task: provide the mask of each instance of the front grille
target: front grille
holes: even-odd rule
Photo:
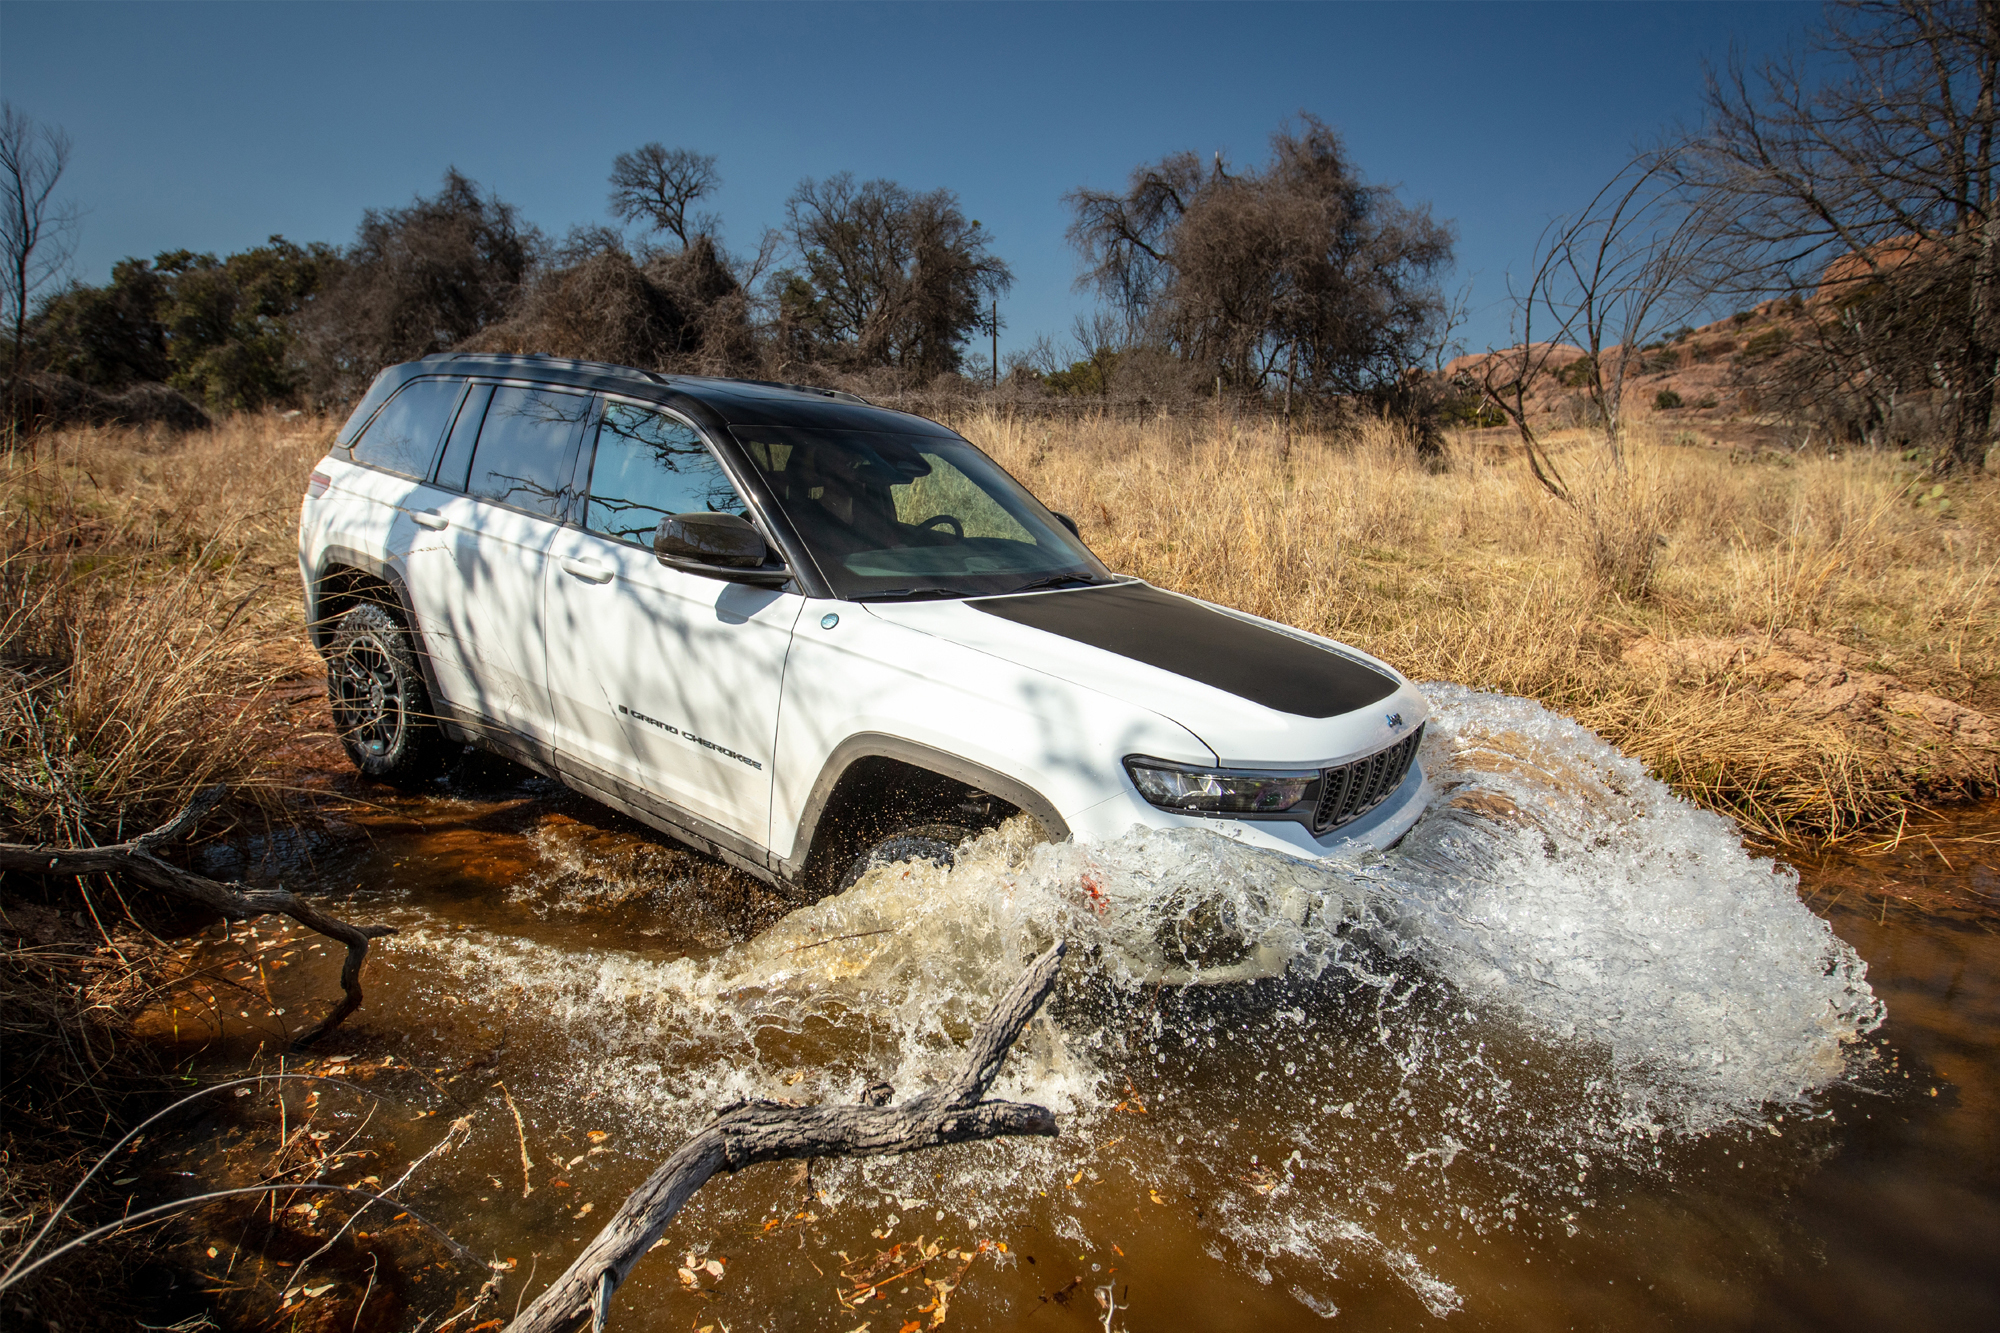
[[[1376,754],[1323,770],[1313,825],[1315,833],[1322,833],[1358,818],[1378,805],[1400,786],[1416,756],[1425,729],[1421,724],[1412,734]]]

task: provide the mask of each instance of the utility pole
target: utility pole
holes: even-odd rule
[[[1280,460],[1289,463],[1292,446],[1292,401],[1297,362],[1297,347],[1295,338],[1291,343],[1286,382],[1284,405],[1284,437]]]
[[[991,366],[992,386],[997,392],[998,376],[998,363],[997,340],[998,327],[997,300],[997,295],[993,300],[990,326],[992,338],[992,361]]]

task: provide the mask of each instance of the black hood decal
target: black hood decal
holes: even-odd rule
[[[1043,594],[974,599],[965,604],[982,612],[1096,647],[1222,690],[1274,710],[1309,718],[1328,718],[1377,703],[1399,689],[1395,679],[1338,653],[1143,584],[1131,583]]]

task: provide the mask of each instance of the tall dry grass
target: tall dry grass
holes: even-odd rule
[[[1456,442],[1447,470],[1431,471],[1387,428],[1296,439],[1287,461],[1278,425],[1213,417],[1043,420],[972,409],[950,420],[1055,507],[1071,514],[1107,563],[1157,583],[1354,643],[1423,680],[1445,680],[1534,697],[1602,732],[1688,794],[1779,840],[1835,839],[1966,788],[1965,773],[1992,772],[1995,755],[1942,755],[1920,735],[1871,734],[1738,673],[1667,679],[1628,666],[1624,653],[1637,640],[1776,639],[1793,629],[1842,646],[1908,687],[2000,715],[2000,482],[1957,483],[1949,512],[1914,505],[1894,459],[1876,455],[1747,457],[1633,434],[1622,469],[1583,436],[1553,441],[1575,503],[1554,502],[1506,449]],[[265,415],[231,418],[209,433],[176,438],[111,428],[62,433],[34,466],[0,462],[0,627],[16,692],[28,658],[62,658],[63,705],[43,704],[47,746],[10,720],[5,751],[11,781],[54,783],[50,753],[87,756],[93,828],[127,827],[202,780],[252,781],[267,749],[230,707],[273,679],[317,671],[301,625],[293,540],[302,482],[330,439],[334,421]]]
[[[2000,484],[1964,482],[1947,517],[1913,504],[1894,461],[1880,456],[1745,458],[1717,450],[1666,445],[1635,432],[1622,468],[1582,436],[1555,441],[1574,503],[1552,499],[1509,451],[1458,444],[1445,471],[1427,469],[1393,431],[1369,425],[1352,436],[1296,441],[1286,462],[1278,428],[1266,423],[1195,420],[1045,422],[975,411],[952,422],[1056,508],[1072,515],[1107,563],[1162,585],[1356,644],[1420,679],[1451,681],[1534,697],[1598,730],[1689,794],[1780,840],[1838,838],[1896,816],[1914,802],[1962,794],[1969,783],[1939,773],[1992,772],[1996,756],[1938,755],[1919,738],[1878,738],[1746,680],[1663,681],[1626,667],[1623,651],[1640,638],[1774,636],[1793,628],[1859,650],[1910,688],[2000,713]]]
[[[289,549],[304,477],[326,444],[322,422],[305,429],[277,418],[249,416],[208,434],[180,437],[101,427],[58,434],[32,461],[17,455],[0,464],[0,836],[16,841],[97,842],[117,840],[151,828],[203,788],[218,783],[268,810],[283,778],[270,764],[271,719],[258,703],[274,681],[299,670],[297,574]]]

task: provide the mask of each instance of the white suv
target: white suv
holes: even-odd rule
[[[1117,576],[1091,555],[1066,517],[1051,512],[972,444],[935,422],[820,388],[681,377],[534,356],[442,355],[381,373],[312,477],[301,515],[300,558],[314,643],[329,661],[331,704],[347,750],[363,773],[392,782],[429,778],[466,742],[510,757],[758,877],[816,896],[850,884],[871,862],[922,857],[947,863],[964,837],[1024,811],[1053,839],[1105,840],[1137,826],[1207,828],[1252,845],[1312,859],[1389,846],[1421,816],[1430,793],[1416,756],[1428,707],[1416,688],[1383,662],[1325,639]]]

